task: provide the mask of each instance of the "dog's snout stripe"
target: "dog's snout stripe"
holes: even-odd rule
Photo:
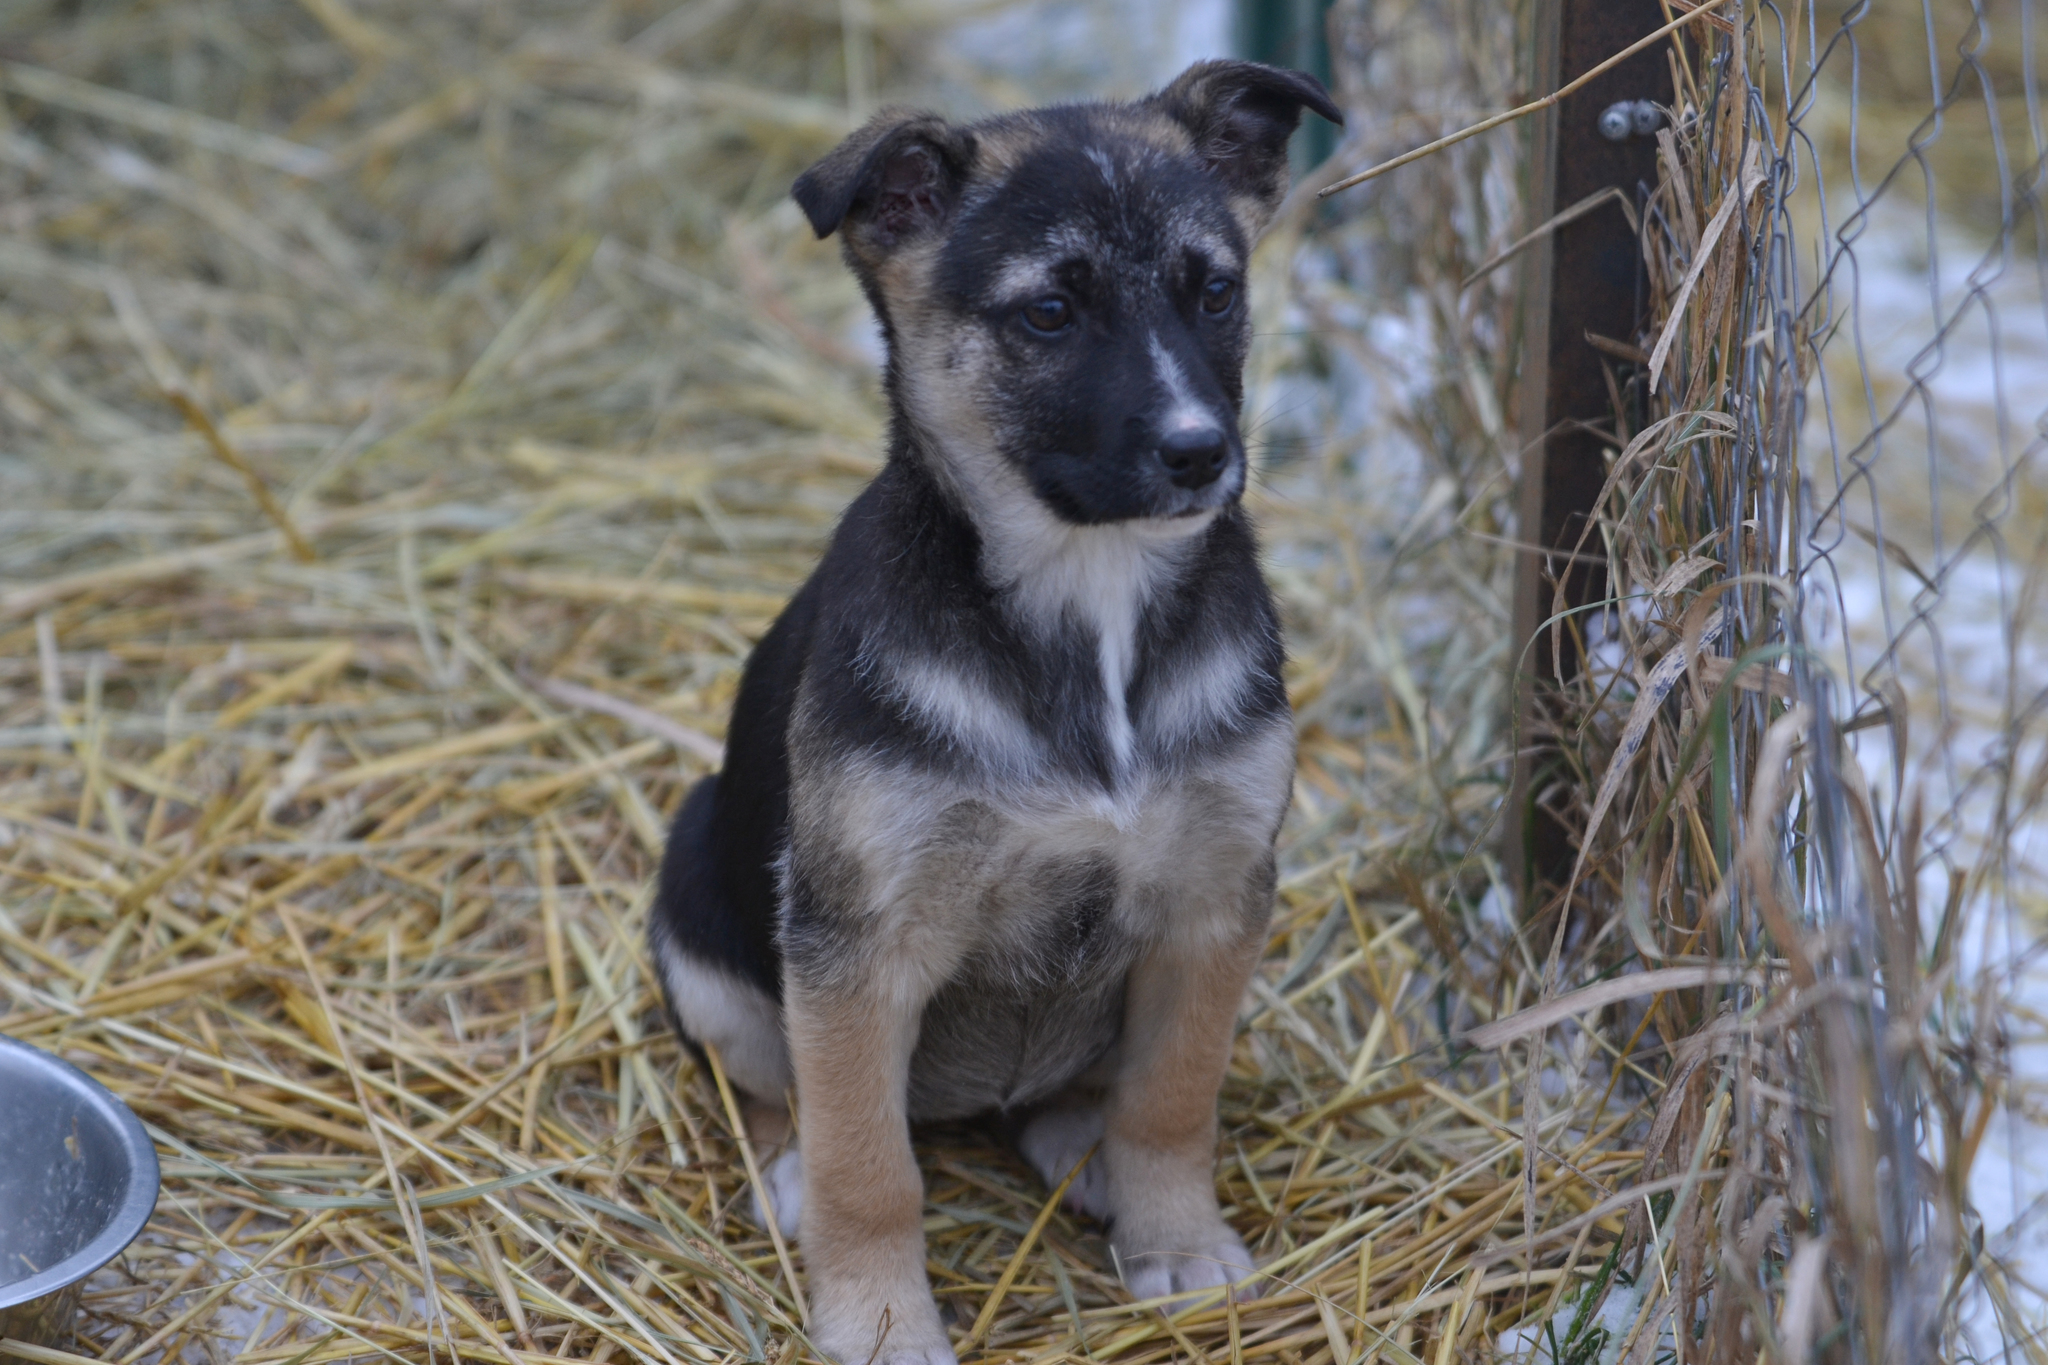
[[[1148,336],[1148,349],[1161,387],[1168,396],[1166,412],[1161,424],[1163,433],[1216,427],[1215,418],[1195,395],[1185,369],[1156,331]]]

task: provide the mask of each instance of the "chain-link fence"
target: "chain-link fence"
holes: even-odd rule
[[[1543,626],[1555,641],[1529,738],[1552,755],[1531,797],[1579,841],[1567,897],[1541,925],[1548,995],[1629,961],[1670,975],[1639,1021],[1668,1055],[1642,1177],[1675,1192],[1636,1209],[1618,1268],[1635,1270],[1628,1312],[1558,1324],[1538,1352],[1586,1360],[1630,1337],[1635,1358],[1956,1359],[2022,1350],[2038,1360],[2039,1303],[2020,1262],[2040,1175],[2026,1166],[2033,1099],[2014,1063],[2039,1020],[2026,979],[2043,908],[2042,795],[2048,780],[2048,476],[2048,233],[2044,235],[2040,17],[2031,3],[1928,3],[1711,7],[1673,48],[1655,178],[1600,211],[1630,213],[1647,285],[1634,336],[1594,337],[1611,391],[1604,488],[1568,555],[1554,555]],[[1598,564],[1606,587],[1582,604],[1566,592],[1573,554]]]

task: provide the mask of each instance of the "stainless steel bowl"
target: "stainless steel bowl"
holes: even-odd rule
[[[153,1146],[138,1118],[99,1083],[68,1063],[21,1042],[0,1036],[0,1337],[63,1350],[71,1349],[81,1283],[133,1241],[153,1212],[159,1188],[159,1167]],[[19,1359],[0,1351],[0,1365],[12,1365]]]

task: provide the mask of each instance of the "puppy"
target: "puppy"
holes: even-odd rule
[[[838,232],[886,338],[891,443],[885,468],[848,509],[819,567],[750,656],[736,702],[723,772],[692,789],[673,824],[649,932],[677,1030],[744,1092],[749,1130],[768,1155],[766,1213],[805,1247],[814,1343],[839,1362],[948,1365],[955,1359],[925,1280],[921,1184],[907,1125],[997,1111],[1019,1125],[1021,1148],[1050,1184],[1101,1144],[1069,1192],[1075,1206],[1104,1220],[1129,1290],[1140,1298],[1218,1288],[1250,1276],[1253,1263],[1214,1200],[1215,1105],[1242,994],[1265,940],[1296,746],[1282,679],[1283,644],[1244,508],[1246,457],[1237,424],[1251,323],[1245,285],[1250,249],[1286,190],[1286,144],[1304,108],[1337,122],[1341,113],[1313,77],[1244,62],[1204,62],[1137,103],[1059,106],[956,127],[929,113],[884,111],[796,181],[793,195],[820,237]],[[799,1154],[784,1098],[794,1091],[801,1126]]]

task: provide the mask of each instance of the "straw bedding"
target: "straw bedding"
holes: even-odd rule
[[[716,756],[739,665],[876,461],[881,410],[857,293],[782,197],[792,175],[846,131],[870,88],[971,100],[975,76],[937,47],[944,15],[915,6],[235,2],[15,7],[0,17],[0,483],[0,1028],[84,1064],[136,1108],[160,1143],[165,1192],[144,1238],[89,1284],[77,1353],[110,1361],[315,1365],[342,1359],[679,1362],[804,1359],[801,1248],[777,1245],[750,1218],[747,1146],[726,1086],[682,1054],[663,1022],[640,931],[667,813]],[[1270,954],[1248,1001],[1223,1100],[1218,1193],[1271,1278],[1259,1300],[1172,1317],[1123,1293],[1098,1228],[1058,1210],[993,1132],[969,1125],[921,1134],[932,1282],[962,1346],[993,1360],[1453,1361],[1612,1282],[1662,1063],[1638,1001],[1567,1037],[1539,1077],[1456,1036],[1534,999],[1533,951],[1509,934],[1488,839],[1503,789],[1509,292],[1456,286],[1513,236],[1512,145],[1443,157],[1365,224],[1295,213],[1262,253],[1252,415],[1271,459],[1255,500],[1289,623],[1303,755]],[[1386,5],[1339,63],[1390,109],[1352,148],[1359,164],[1508,91],[1513,35],[1463,9]],[[1398,279],[1413,331],[1369,327]]]

